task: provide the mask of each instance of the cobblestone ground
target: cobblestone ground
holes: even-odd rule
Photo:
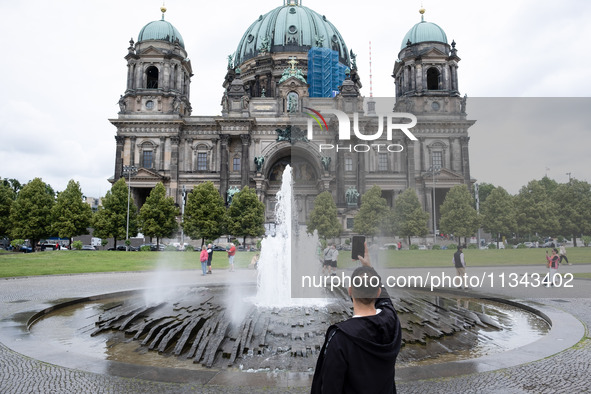
[[[450,378],[397,383],[399,393],[574,393],[591,391],[591,339],[588,332],[586,337],[575,346],[549,358],[515,367],[489,372]],[[19,354],[0,344],[0,393],[174,393],[307,393],[309,388],[245,388],[159,383],[136,379],[129,379],[78,371],[41,362]],[[67,282],[74,283],[69,290],[43,290],[43,283],[47,278],[27,279],[27,286],[18,280],[0,282],[1,318],[5,318],[22,309],[22,305],[47,300],[57,296],[66,297],[98,294],[97,287],[103,292],[117,291],[125,283],[126,289],[141,274],[112,274],[86,280],[81,276]],[[591,299],[547,300],[541,301],[576,315],[588,328],[591,323]]]

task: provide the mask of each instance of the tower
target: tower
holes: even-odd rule
[[[467,119],[466,108],[467,96],[461,97],[458,81],[458,64],[461,59],[457,56],[456,43],[448,44],[447,37],[443,29],[436,24],[424,20],[425,9],[420,8],[421,21],[413,26],[403,38],[398,58],[395,62],[393,75],[396,87],[395,112],[409,112],[417,115],[418,123],[413,130],[419,141],[409,145],[407,151],[409,173],[408,186],[415,188],[427,212],[433,212],[438,219],[439,207],[443,201],[448,190],[459,183],[469,186],[474,182],[470,175],[468,148],[469,141],[468,130],[475,122]]]

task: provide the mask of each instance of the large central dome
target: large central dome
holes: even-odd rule
[[[322,47],[336,50],[339,54],[340,62],[349,66],[349,55],[347,47],[342,37],[336,28],[327,18],[308,8],[301,5],[298,0],[285,1],[283,5],[261,16],[247,29],[238,46],[234,60],[234,65],[239,65],[263,51],[272,53],[285,52],[306,52],[313,47]]]

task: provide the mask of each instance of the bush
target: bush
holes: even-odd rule
[[[14,249],[15,250],[19,249],[20,245],[24,244],[25,242],[25,240],[23,239],[15,239],[11,241],[10,244]]]
[[[497,249],[497,247],[495,243],[491,243],[488,245],[488,249]]]
[[[149,251],[147,252],[151,251],[151,249],[149,245],[144,245],[140,247],[140,251]]]
[[[175,251],[178,249],[173,245],[166,245],[165,249],[163,250],[168,251]]]
[[[585,247],[589,246],[589,245],[591,242],[591,236],[582,236],[581,239]]]
[[[256,248],[260,251],[261,250],[262,240],[257,240],[256,244]]]
[[[419,250],[419,249],[418,245],[414,244],[412,244],[409,246],[409,250]]]
[[[467,247],[467,249],[478,249],[478,245],[473,243],[470,243]]]
[[[436,244],[432,246],[432,250],[441,250],[441,246],[437,244]]]
[[[527,248],[525,244],[521,243],[517,245],[516,248],[517,249],[525,249]]]
[[[81,250],[83,245],[82,241],[78,240],[72,243],[72,248],[76,250]]]
[[[348,237],[346,240],[345,238],[345,243],[346,245],[350,245],[351,243],[351,241]]]

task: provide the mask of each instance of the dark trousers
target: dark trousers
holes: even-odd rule
[[[567,264],[569,264],[568,259],[566,255],[560,255],[560,259],[559,263],[562,263],[563,258],[565,260]]]

